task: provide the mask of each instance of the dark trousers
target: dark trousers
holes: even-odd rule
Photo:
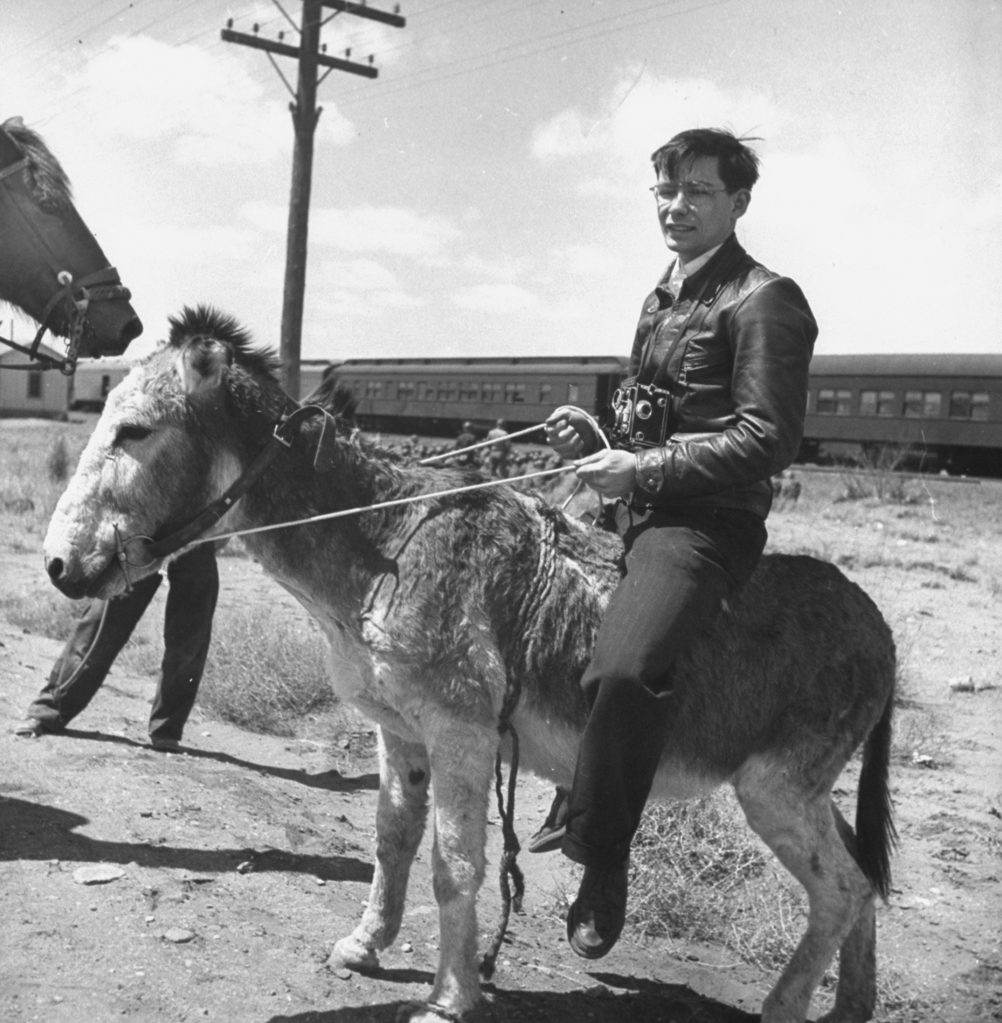
[[[179,740],[194,703],[205,666],[219,587],[215,548],[211,543],[198,545],[166,567],[169,585],[164,620],[164,652],[160,677],[152,707],[149,725],[150,738]],[[107,601],[95,600],[88,602],[41,692],[28,710],[28,716],[38,718],[48,732],[63,728],[86,707],[101,686],[113,664],[155,595],[163,577],[156,573],[137,582],[131,592]]]
[[[616,867],[625,862],[657,770],[673,705],[672,665],[694,640],[710,628],[720,611],[721,602],[749,579],[767,540],[764,523],[750,512],[714,508],[682,515],[658,510],[638,512],[621,505],[616,518],[625,543],[625,571],[600,625],[592,658],[580,682],[590,709],[577,760],[562,850],[573,861],[592,867]]]

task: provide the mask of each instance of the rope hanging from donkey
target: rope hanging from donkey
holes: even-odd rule
[[[480,971],[485,979],[491,978],[507,928],[511,910],[521,913],[524,893],[524,876],[516,860],[521,848],[514,826],[516,788],[519,762],[519,741],[517,732],[511,722],[521,695],[521,675],[516,671],[508,673],[508,684],[498,719],[498,732],[502,742],[506,734],[511,734],[511,757],[506,802],[505,798],[500,742],[495,761],[495,788],[504,844],[499,870],[499,880],[502,902],[502,915],[487,951],[482,959]],[[515,630],[523,635],[536,616],[550,590],[556,572],[557,558],[555,526],[551,519],[544,519],[545,535],[540,537],[539,556],[533,577],[534,585],[520,608]],[[514,884],[513,897],[509,877]]]

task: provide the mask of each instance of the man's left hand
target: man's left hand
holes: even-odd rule
[[[637,485],[635,456],[630,452],[622,450],[604,449],[574,462],[576,474],[584,483],[605,497],[610,498],[624,497],[633,492]]]

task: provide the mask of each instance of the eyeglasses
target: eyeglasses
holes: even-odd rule
[[[694,183],[686,183],[682,184],[659,182],[649,189],[659,204],[671,204],[681,194],[687,204],[694,206],[708,202],[715,193],[729,192],[726,187],[715,187],[707,185]]]

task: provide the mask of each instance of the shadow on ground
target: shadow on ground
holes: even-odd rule
[[[662,984],[608,974],[591,974],[597,983],[589,990],[562,992],[526,990],[502,992],[486,987],[487,1000],[482,1008],[470,1016],[471,1023],[606,1023],[757,1023],[761,1018],[702,996],[682,985]],[[395,1023],[400,1008],[421,1003],[393,1002],[269,1017],[268,1023]]]

